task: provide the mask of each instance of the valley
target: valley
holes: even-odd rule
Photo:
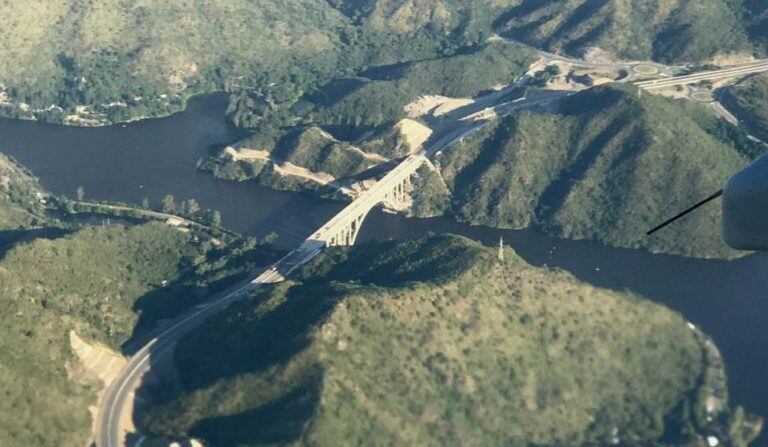
[[[765,7],[751,0],[690,2],[652,0],[637,3],[432,0],[418,3],[406,0],[265,2],[258,7],[236,0],[207,4],[183,2],[71,2],[0,5],[13,19],[0,33],[0,114],[0,166],[0,297],[8,309],[0,356],[4,405],[0,405],[0,444],[21,445],[240,445],[452,445],[479,444],[596,445],[759,445],[768,396],[764,324],[765,255],[731,250],[720,239],[721,210],[712,205],[649,237],[647,229],[716,190],[735,172],[765,153]]]

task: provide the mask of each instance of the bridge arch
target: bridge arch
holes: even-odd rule
[[[359,235],[364,220],[373,208],[384,203],[396,209],[401,208],[406,204],[412,188],[410,178],[426,159],[423,155],[413,155],[408,157],[399,165],[380,180],[370,189],[363,193],[305,241],[304,245],[309,249],[324,246],[349,246],[354,245]]]

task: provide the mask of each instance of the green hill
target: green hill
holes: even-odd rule
[[[84,370],[70,345],[68,334],[72,330],[88,341],[102,344],[119,352],[125,343],[153,328],[157,321],[174,316],[230,282],[231,276],[252,267],[253,247],[236,244],[216,249],[207,241],[196,242],[196,237],[160,223],[135,226],[88,227],[56,239],[39,239],[26,243],[17,243],[0,257],[0,377],[0,446],[55,445],[65,447],[86,445],[91,432],[91,417],[88,408],[96,402],[96,393],[103,385]]]
[[[125,120],[143,116],[163,115],[178,110],[189,95],[228,88],[235,91],[245,88],[260,92],[271,101],[290,104],[311,88],[339,76],[349,76],[364,67],[420,60],[451,54],[459,47],[470,46],[483,40],[488,31],[469,32],[470,25],[459,14],[446,21],[440,13],[415,22],[398,15],[384,21],[375,18],[389,13],[392,8],[377,9],[370,21],[358,22],[327,0],[260,1],[232,0],[199,3],[183,1],[130,3],[117,0],[94,2],[86,0],[33,1],[21,3],[7,2],[0,5],[0,15],[8,19],[0,30],[0,84],[5,90],[0,96],[0,112],[6,115],[42,118],[62,122],[80,106],[87,106],[85,116],[98,122]],[[397,17],[406,20],[408,26],[399,26]]]
[[[180,382],[177,389],[142,413],[143,425],[158,435],[199,437],[215,446],[298,445],[605,445],[615,433],[626,445],[654,445],[662,437],[678,445],[691,438],[702,403],[698,380],[705,369],[701,341],[679,315],[630,295],[592,288],[563,272],[532,268],[510,251],[503,266],[496,261],[495,252],[460,237],[438,236],[420,240],[332,250],[306,268],[292,281],[276,285],[212,318],[180,342],[175,353]]]
[[[236,125],[252,128],[254,134],[238,142],[237,146],[268,151],[276,162],[289,162],[314,172],[325,172],[337,178],[351,177],[381,160],[365,156],[345,142],[335,140],[322,132],[321,128],[340,133],[352,141],[367,134],[368,138],[360,143],[360,150],[392,159],[406,155],[397,132],[391,127],[407,116],[404,107],[423,95],[440,95],[459,98],[474,97],[496,86],[509,84],[521,77],[534,58],[531,51],[507,44],[488,44],[463,54],[448,57],[382,67],[366,71],[354,78],[338,79],[310,91],[290,107],[285,109],[265,103],[258,93],[234,95],[230,107],[230,116]],[[226,157],[215,156],[202,166],[222,178],[240,180],[254,179],[272,187],[292,189],[317,188],[314,184],[278,175],[262,160],[232,161]]]
[[[763,150],[761,145],[748,141],[743,132],[717,119],[704,108],[652,95],[639,97],[634,87],[616,85],[594,88],[563,100],[558,114],[525,113],[508,116],[449,150],[439,160],[443,179],[452,197],[445,211],[463,221],[506,228],[519,228],[536,225],[555,235],[579,239],[591,239],[618,246],[633,247],[697,256],[728,256],[734,254],[720,240],[719,206],[713,204],[648,238],[645,233],[648,229],[720,189],[730,176]],[[431,210],[431,201],[446,202],[441,194],[426,195],[419,186],[418,206]],[[440,192],[439,187],[433,185],[430,190]]]
[[[506,0],[490,2],[475,2],[464,0],[430,0],[417,2],[405,0],[371,0],[363,1],[333,0],[342,11],[370,29],[406,32],[425,26],[443,30],[454,29],[462,24],[466,36],[491,30],[541,48],[578,55],[589,47],[597,46],[625,58],[670,61],[696,61],[708,58],[718,53],[752,51],[755,45],[764,52],[766,48],[766,3],[761,0],[648,0],[625,2],[602,0]]]
[[[43,207],[35,194],[42,191],[35,178],[27,171],[16,163],[0,153],[0,233],[4,230],[12,230],[37,226],[46,221]]]
[[[267,1],[227,0],[215,2],[140,2],[69,0],[57,1],[34,0],[26,2],[6,2],[0,6],[0,14],[8,19],[0,31],[0,114],[76,124],[99,124],[167,114],[179,110],[190,95],[221,90],[257,92],[269,105],[290,105],[309,92],[337,78],[345,78],[365,72],[367,68],[425,61],[455,56],[477,45],[483,45],[495,31],[550,50],[577,53],[591,46],[600,46],[622,57],[676,61],[700,61],[718,53],[745,52],[766,48],[765,5],[756,0],[646,0],[642,2],[508,0],[481,3],[464,0],[313,0]],[[384,95],[378,115],[384,117],[403,99],[397,85],[366,86],[374,94]],[[472,72],[483,74],[496,68],[492,60]],[[446,78],[462,79],[453,66],[444,67]],[[355,103],[341,104],[337,116]],[[371,120],[378,114],[366,114]]]
[[[750,30],[758,34],[759,24],[751,22],[752,16],[746,11],[749,1],[711,0],[692,1],[682,0],[649,0],[626,2],[598,0],[550,1],[522,0],[500,17],[496,23],[502,34],[554,51],[579,54],[587,48],[596,46],[627,59],[651,59],[671,62],[696,61],[709,58],[719,53],[742,52],[752,53],[753,46],[749,39]]]
[[[764,141],[768,140],[768,75],[759,75],[745,80],[732,87],[728,87],[726,98],[728,105],[734,107],[739,113],[739,117],[744,120],[755,134]]]

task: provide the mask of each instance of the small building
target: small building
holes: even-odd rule
[[[187,223],[184,219],[176,217],[170,217],[172,218],[168,218],[165,222],[167,225],[174,226],[183,226]]]

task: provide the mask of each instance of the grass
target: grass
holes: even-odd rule
[[[606,86],[584,92],[562,101],[559,113],[544,115],[525,113],[508,116],[447,152],[440,159],[442,175],[452,195],[451,202],[443,210],[463,221],[506,228],[541,227],[554,235],[578,239],[590,239],[616,246],[632,247],[702,257],[728,257],[735,254],[724,245],[720,236],[720,209],[711,205],[651,237],[644,236],[647,230],[721,188],[730,176],[763,151],[763,147],[748,140],[742,131],[719,120],[701,107],[650,95],[639,98],[633,87]],[[433,205],[427,200],[420,207]]]
[[[157,435],[198,437],[216,446],[253,445],[606,445],[615,427],[625,445],[658,445],[661,436],[678,446],[693,439],[692,409],[703,403],[696,401],[698,379],[703,370],[701,345],[679,315],[630,295],[593,288],[560,271],[532,268],[510,251],[503,266],[496,261],[494,252],[467,240],[451,236],[438,236],[419,240],[331,250],[299,272],[297,279],[271,287],[206,322],[178,344],[175,354],[180,377],[179,385],[141,416],[143,425]]]

